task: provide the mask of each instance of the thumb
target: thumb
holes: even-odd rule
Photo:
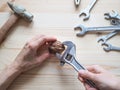
[[[84,79],[89,79],[93,81],[96,81],[96,75],[95,74],[90,72],[86,70],[80,70],[79,73],[79,77],[86,78]]]

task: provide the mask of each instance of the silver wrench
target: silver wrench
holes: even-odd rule
[[[119,16],[118,12],[114,11],[111,11],[114,13],[105,13],[104,16],[105,14],[105,19],[119,19],[120,21],[120,14]]]
[[[105,18],[105,19],[110,20],[111,24],[114,25],[120,25],[120,14],[119,16],[118,12],[114,11],[111,11],[114,13],[106,13],[104,14]]]
[[[77,8],[78,7],[80,3],[81,0],[75,0],[75,4]]]
[[[97,42],[98,42],[102,41],[102,45],[104,42],[105,44],[107,40],[118,34],[119,31],[116,31],[116,30],[104,36],[98,38]]]
[[[61,53],[56,53],[56,57],[59,59],[63,66],[65,63],[66,63],[70,65],[78,72],[80,71],[78,70],[88,70],[86,69],[80,64],[76,58],[76,47],[74,43],[70,41],[66,41],[62,43],[66,46],[66,48],[63,53],[59,54]],[[98,90],[100,90],[98,88],[94,82],[88,79],[84,79],[87,84],[91,87],[93,87],[97,89]]]
[[[88,6],[87,7],[87,8],[81,11],[79,16],[84,15],[85,15],[85,18],[82,20],[86,20],[89,19],[90,15],[90,12],[93,7],[97,1],[98,0],[92,0]]]
[[[117,47],[112,45],[108,43],[104,43],[103,45],[107,46],[103,48],[105,51],[120,51],[120,47]]]
[[[115,31],[120,31],[120,25],[111,26],[99,27],[86,27],[82,25],[78,25],[80,26],[76,26],[74,29],[74,30],[78,30],[79,28],[80,32],[75,35],[80,36],[82,36],[88,32],[93,32],[106,31],[112,31],[117,30]]]

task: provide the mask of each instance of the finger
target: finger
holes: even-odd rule
[[[83,84],[84,80],[84,79],[78,75],[78,78]]]
[[[105,69],[104,69],[98,65],[91,65],[93,66],[88,66],[86,67],[88,71],[92,72],[97,73],[105,72]]]
[[[33,42],[34,43],[34,47],[38,48],[39,47],[46,43],[47,42],[51,42],[56,41],[56,38],[52,37],[42,36],[44,37],[40,38]]]
[[[96,89],[91,87],[86,83],[84,83],[84,85],[86,89],[87,90],[98,90]]]
[[[28,41],[31,42],[32,42],[36,40],[45,36],[46,35],[40,35],[42,34],[38,35],[37,35],[33,37],[33,38]]]
[[[30,50],[35,50],[42,46],[43,44],[45,44],[45,43],[50,41],[52,42],[52,41],[56,41],[56,38],[53,37],[47,37],[47,36],[39,36],[35,38],[30,41],[28,41],[25,46],[31,49]],[[32,40],[34,40],[33,42]],[[35,40],[34,40],[35,39]]]
[[[34,42],[38,39],[44,37],[44,35],[36,35],[36,36],[31,39],[32,40],[27,41],[26,46],[25,44],[24,48],[30,48],[30,50],[32,50],[36,47],[34,47]]]
[[[84,85],[86,90],[91,90],[89,88],[91,87],[87,84],[85,82]]]
[[[97,81],[97,79],[96,74],[90,72],[86,70],[80,70],[79,72],[79,76],[81,76],[83,78],[88,79],[93,81]]]

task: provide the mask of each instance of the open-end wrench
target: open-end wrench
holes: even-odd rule
[[[80,3],[81,0],[74,0],[75,2],[76,7],[78,7]]]
[[[114,46],[108,43],[104,43],[103,45],[107,46],[103,48],[105,51],[120,51],[120,47]]]
[[[89,19],[90,15],[90,12],[93,7],[97,1],[98,0],[92,0],[88,6],[87,7],[87,8],[81,11],[79,16],[84,15],[85,15],[85,18],[82,20],[86,20]]]
[[[80,36],[82,36],[88,32],[93,32],[106,31],[112,31],[117,30],[115,31],[120,31],[120,26],[118,25],[112,26],[98,27],[86,27],[82,25],[79,25],[75,27],[74,30],[80,30],[80,32],[75,35]]]
[[[107,43],[105,42],[114,36],[118,34],[117,33],[120,31],[116,31],[116,30],[104,36],[98,38],[97,42],[98,42],[102,41],[102,45],[104,43]]]
[[[120,14],[119,16],[118,12],[114,11],[111,12],[113,13],[106,13],[104,14],[105,18],[106,19],[119,19],[120,21]]]
[[[109,22],[113,25],[120,25],[120,14],[119,16],[118,12],[114,11],[111,12],[113,13],[106,13],[104,14],[105,18],[106,19],[111,21]]]

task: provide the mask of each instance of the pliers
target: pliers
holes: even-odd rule
[[[66,48],[65,51],[64,50],[62,54],[56,53],[56,57],[60,60],[61,65],[64,65],[66,63],[72,66],[77,72],[82,69],[85,70],[87,70],[77,61],[76,56],[76,48],[75,44],[70,41],[66,41],[62,43],[65,45]],[[88,85],[92,87],[97,88],[94,82],[90,81],[92,80],[85,79],[85,81]]]

